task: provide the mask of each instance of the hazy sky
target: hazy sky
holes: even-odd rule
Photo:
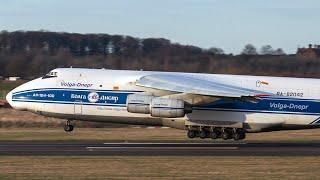
[[[245,44],[251,43],[259,47],[268,43],[275,48],[281,47],[288,53],[293,53],[299,45],[304,46],[310,43],[315,44],[320,42],[320,0],[314,0],[156,0],[34,0],[0,0],[0,30],[41,30],[74,32],[85,33],[102,33],[128,35],[142,38],[149,37],[162,37],[178,43],[194,45],[206,48],[214,46],[223,48],[228,53],[239,53]]]

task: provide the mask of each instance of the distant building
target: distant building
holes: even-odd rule
[[[316,45],[312,46],[311,43],[308,48],[298,48],[297,53],[296,52],[297,57],[306,58],[310,59],[313,58],[319,58],[320,56],[320,45]]]
[[[15,81],[20,80],[20,77],[10,77],[6,79],[9,81]]]

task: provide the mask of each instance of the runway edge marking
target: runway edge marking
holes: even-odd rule
[[[204,147],[206,148],[202,147],[97,147],[91,146],[93,147],[87,147],[85,148],[89,150],[96,149],[179,149],[184,150],[195,149],[218,150],[235,150],[240,148],[238,147]]]
[[[189,143],[134,143],[125,142],[121,143],[102,143],[105,145],[240,145],[249,144],[245,142],[241,143],[191,143],[193,142]]]

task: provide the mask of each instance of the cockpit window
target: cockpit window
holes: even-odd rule
[[[58,74],[56,73],[58,72],[52,71],[46,74],[46,75],[41,78],[44,79],[57,77]]]

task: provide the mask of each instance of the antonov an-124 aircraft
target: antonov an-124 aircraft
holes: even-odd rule
[[[6,98],[12,107],[19,110],[27,110],[41,115],[66,119],[65,131],[69,132],[75,129],[71,122],[75,120],[120,123],[126,124],[156,126],[164,126],[186,130],[189,138],[216,138],[240,140],[245,138],[246,133],[287,129],[299,129],[320,127],[320,80],[308,78],[298,78],[255,76],[188,73],[120,70],[73,68],[59,68],[53,70],[44,76],[26,83],[16,88],[9,93]]]

